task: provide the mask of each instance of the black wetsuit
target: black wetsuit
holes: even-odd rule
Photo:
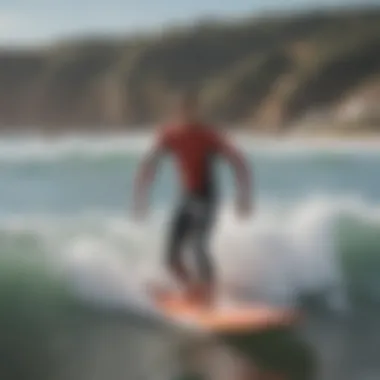
[[[169,234],[168,260],[170,265],[184,281],[189,282],[191,279],[189,272],[185,267],[184,262],[185,247],[189,246],[195,256],[196,264],[198,269],[200,280],[211,284],[214,280],[214,272],[209,251],[210,234],[214,223],[217,204],[216,198],[214,194],[194,193],[188,193],[183,195],[176,209],[172,222]]]
[[[165,146],[176,162],[181,176],[183,188],[179,203],[176,207],[169,231],[167,253],[167,258],[169,266],[184,283],[191,283],[193,279],[185,267],[184,258],[186,247],[190,248],[196,261],[198,278],[203,282],[210,283],[214,282],[214,271],[209,250],[210,235],[214,223],[217,205],[217,198],[215,178],[215,161],[219,154],[220,144],[218,136],[206,129],[192,129],[187,132],[166,135]]]

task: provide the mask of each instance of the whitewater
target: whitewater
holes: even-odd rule
[[[42,379],[47,368],[45,354],[57,356],[57,352],[70,352],[56,378],[67,379],[114,379],[137,379],[145,371],[145,378],[158,378],[158,369],[151,363],[162,345],[160,337],[131,322],[127,327],[117,316],[120,311],[139,323],[152,316],[144,291],[144,284],[153,279],[163,281],[168,277],[161,265],[167,227],[178,187],[170,159],[160,169],[160,175],[153,189],[149,217],[145,223],[136,223],[130,216],[130,195],[138,159],[151,143],[151,136],[124,135],[120,136],[72,136],[53,139],[38,137],[9,137],[0,140],[0,300],[3,342],[10,359],[32,357],[23,367],[29,378]],[[350,142],[258,139],[239,135],[235,140],[247,156],[254,176],[254,214],[251,220],[241,222],[234,213],[234,182],[231,172],[221,165],[218,172],[222,189],[223,202],[212,240],[212,252],[217,266],[221,295],[251,302],[258,299],[280,304],[303,306],[312,309],[315,320],[306,332],[322,356],[319,379],[378,379],[380,368],[375,350],[380,340],[380,334],[376,334],[380,296],[380,181],[379,177],[380,155],[378,142]],[[87,361],[96,361],[96,369],[82,364]],[[1,372],[11,371],[8,367],[0,367]],[[142,354],[147,360],[137,360]],[[103,321],[99,329],[99,317]]]

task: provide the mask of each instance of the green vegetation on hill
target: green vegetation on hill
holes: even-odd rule
[[[0,122],[4,128],[16,129],[40,126],[51,132],[71,128],[88,128],[92,130],[114,127],[128,128],[150,124],[159,118],[174,92],[191,87],[200,89],[206,117],[217,121],[234,125],[287,127],[317,111],[332,112],[346,99],[355,95],[367,83],[374,85],[373,80],[379,81],[380,75],[380,8],[329,13],[323,12],[292,16],[242,20],[232,23],[203,22],[192,27],[168,30],[160,34],[149,36],[137,36],[122,40],[93,39],[61,42],[37,51],[0,51]]]

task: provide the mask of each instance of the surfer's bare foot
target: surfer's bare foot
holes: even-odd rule
[[[156,300],[158,301],[162,301],[168,298],[168,296],[169,296],[173,294],[177,294],[176,292],[165,286],[161,284],[155,283],[151,283],[147,285],[147,290],[148,294]]]
[[[209,307],[213,305],[214,299],[214,293],[211,286],[203,284],[197,284],[190,287],[187,292],[187,299],[192,303],[206,307]]]

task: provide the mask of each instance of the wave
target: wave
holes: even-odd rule
[[[70,136],[57,139],[36,137],[0,139],[0,162],[5,163],[21,163],[33,161],[36,162],[48,162],[81,158],[93,158],[106,157],[111,155],[126,154],[132,154],[140,151],[146,148],[149,144],[149,137],[144,136],[124,135],[126,136],[108,137]]]
[[[220,275],[221,293],[226,297],[238,297],[246,299],[264,298],[272,302],[293,303],[303,294],[320,294],[330,308],[343,309],[349,307],[350,298],[357,296],[376,302],[380,301],[380,285],[377,274],[380,269],[378,250],[380,243],[380,208],[365,204],[358,200],[310,199],[293,208],[271,204],[263,205],[252,221],[236,221],[230,206],[223,208],[212,242],[212,248]],[[35,268],[42,268],[51,274],[77,297],[87,302],[95,302],[104,306],[135,307],[146,307],[144,284],[152,280],[164,281],[167,277],[161,265],[161,256],[164,245],[166,212],[156,212],[147,223],[141,226],[118,216],[95,214],[72,218],[35,217],[6,219],[0,223],[0,243],[2,247],[2,267],[7,272],[11,262],[13,269],[22,264],[22,272],[27,277],[41,276]],[[44,263],[41,265],[28,265],[32,262]],[[20,279],[15,275],[15,283]]]
[[[39,163],[65,160],[88,159],[103,159],[113,157],[138,154],[149,147],[152,134],[125,134],[113,136],[85,136],[75,135],[57,138],[50,138],[35,136],[23,137],[0,138],[0,163],[25,163],[33,161]],[[312,140],[292,138],[278,140],[271,138],[258,138],[242,134],[234,134],[233,136],[239,145],[247,151],[253,152],[259,156],[269,157],[296,156],[311,156],[326,155],[335,157],[341,155],[354,155],[359,154],[374,157],[380,157],[377,141],[338,142],[333,140]]]

